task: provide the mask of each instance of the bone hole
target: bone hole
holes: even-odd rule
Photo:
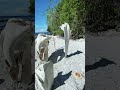
[[[37,53],[39,54],[38,50]]]
[[[5,62],[8,67],[10,67],[10,65],[8,61],[6,59]]]

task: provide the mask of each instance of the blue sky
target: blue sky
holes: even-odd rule
[[[47,30],[47,22],[46,11],[48,7],[49,5],[50,7],[50,0],[34,0],[36,1],[35,4],[35,32],[46,32]],[[52,6],[55,6],[59,0],[52,0]]]
[[[28,11],[29,4],[29,0],[0,0],[0,8],[1,6],[0,11],[0,16],[11,16],[24,15],[30,15],[30,13]]]
[[[0,7],[1,5],[0,12],[0,16],[13,16],[22,15],[20,16],[26,15],[30,15],[29,11],[28,13],[29,8],[28,10],[29,4],[30,6],[29,0],[0,0]],[[47,27],[47,22],[46,11],[48,7],[48,6],[52,6],[52,7],[56,5],[58,1],[61,1],[59,0],[51,0],[52,2],[52,4],[50,4],[50,0],[35,0],[35,32],[42,32],[46,31]]]

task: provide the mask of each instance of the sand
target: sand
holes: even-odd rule
[[[50,41],[49,46],[49,60],[53,62],[54,64],[54,83],[52,89],[53,90],[82,90],[84,86],[85,82],[85,40],[83,39],[74,40],[70,40],[69,44],[68,53],[68,57],[66,58],[63,56],[65,55],[64,52],[64,45],[65,47],[64,39],[60,37],[56,36],[55,35],[53,40],[53,37]],[[54,41],[55,39],[55,44],[56,44],[54,48]],[[76,73],[78,74],[75,74]]]

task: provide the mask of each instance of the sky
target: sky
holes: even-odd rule
[[[16,16],[20,15],[18,16],[30,15],[29,11],[28,13],[29,8],[28,10],[29,4],[30,6],[29,0],[0,0],[0,7],[1,5],[0,12],[0,16]],[[46,32],[47,28],[47,22],[46,11],[48,8],[48,6],[53,6],[54,8],[55,4],[56,6],[59,0],[51,0],[52,2],[52,4],[50,4],[50,0],[35,0],[35,32]]]
[[[47,19],[46,12],[48,8],[49,5],[50,7],[51,3],[50,5],[50,0],[35,0],[35,32],[46,32],[47,30]],[[52,7],[53,6],[57,5],[57,4],[59,0],[52,0]]]
[[[29,11],[28,13],[28,9],[30,2],[29,4],[29,0],[0,0],[0,8],[1,6],[0,11],[0,16],[16,16],[20,15],[18,16],[23,15],[30,15]]]

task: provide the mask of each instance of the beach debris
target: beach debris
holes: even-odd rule
[[[70,36],[70,28],[68,23],[65,23],[60,26],[60,27],[64,32],[65,45],[65,57],[67,57],[68,49]]]
[[[1,32],[0,37],[0,54],[1,54],[0,56],[4,57],[4,59],[6,63],[7,69],[9,70],[7,70],[10,76],[13,81],[14,86],[17,86],[18,83],[16,82],[20,81],[26,84],[27,84],[31,81],[32,77],[31,64],[31,47],[32,39],[31,39],[33,35],[33,29],[32,25],[30,21],[26,21],[22,19],[14,18],[10,18],[12,19],[9,19],[3,31]]]
[[[81,79],[85,76],[79,72],[73,72],[72,75],[77,79]]]

